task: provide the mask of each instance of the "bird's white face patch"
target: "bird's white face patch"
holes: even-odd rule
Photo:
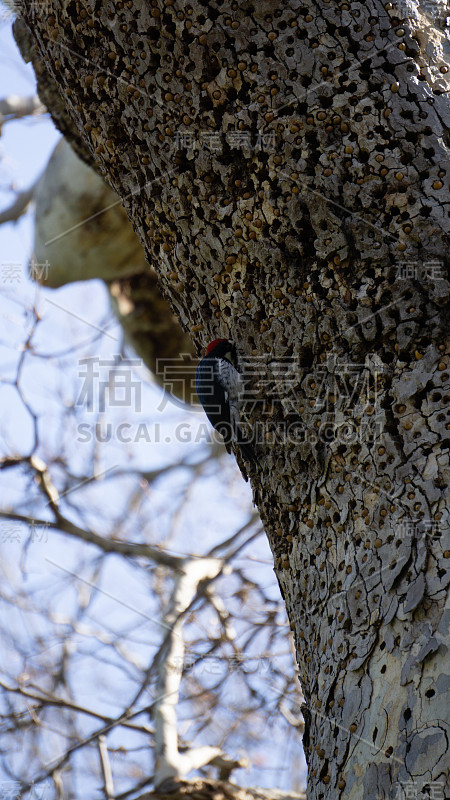
[[[222,358],[218,360],[217,369],[217,373],[218,379],[222,387],[226,392],[230,401],[237,401],[242,387],[242,380],[239,373],[231,362],[226,358]]]

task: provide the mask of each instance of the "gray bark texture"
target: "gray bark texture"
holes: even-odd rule
[[[449,183],[448,31],[411,3],[351,2],[217,2],[53,0],[50,13],[38,17],[33,3],[23,3],[22,37],[39,74],[41,97],[58,123],[118,193],[173,308],[199,350],[219,335],[234,340],[253,393],[247,420],[260,431],[259,462],[250,479],[274,556],[275,568],[295,636],[303,694],[309,798],[359,800],[447,796],[449,722],[446,716],[448,621],[444,611],[450,551],[445,496],[448,484],[449,376],[447,338]]]

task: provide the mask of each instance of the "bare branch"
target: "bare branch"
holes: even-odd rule
[[[114,787],[111,766],[107,748],[106,737],[101,735],[98,740],[98,746],[104,781],[105,800],[113,800],[114,796]]]
[[[33,200],[36,183],[31,186],[31,187],[21,192],[17,193],[16,197],[12,204],[7,208],[0,212],[0,225],[9,222],[17,222],[20,217],[26,212],[30,203]]]
[[[183,671],[183,664],[185,648],[182,632],[184,621],[184,614],[191,604],[197,593],[199,585],[204,581],[214,579],[223,570],[223,560],[209,558],[205,559],[186,560],[180,573],[176,579],[169,608],[163,622],[172,632],[166,637],[164,657],[160,661],[157,689],[158,698],[154,708],[156,753],[155,782],[157,786],[169,778],[182,778],[192,770],[197,769],[209,763],[215,758],[222,754],[220,748],[207,746],[191,749],[181,754],[178,749],[178,740],[176,710]]]
[[[46,109],[37,95],[28,97],[24,97],[16,95],[11,95],[0,100],[0,128],[6,122],[19,119],[28,116],[46,113]]]

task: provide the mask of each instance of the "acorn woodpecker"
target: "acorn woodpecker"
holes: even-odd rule
[[[241,376],[236,368],[236,348],[231,342],[225,339],[216,339],[208,345],[205,356],[199,363],[196,373],[196,391],[201,404],[209,420],[215,429],[222,435],[227,451],[231,453],[231,443],[234,442],[239,446],[244,460],[252,464],[256,462],[255,454],[252,446],[244,437],[240,425],[239,402],[243,388],[243,384]]]

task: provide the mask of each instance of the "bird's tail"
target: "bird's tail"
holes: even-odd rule
[[[238,408],[231,406],[230,411],[231,433],[231,440],[239,446],[242,456],[245,462],[253,465],[257,463],[257,459],[255,453],[253,439],[245,436],[240,425],[240,418]]]

